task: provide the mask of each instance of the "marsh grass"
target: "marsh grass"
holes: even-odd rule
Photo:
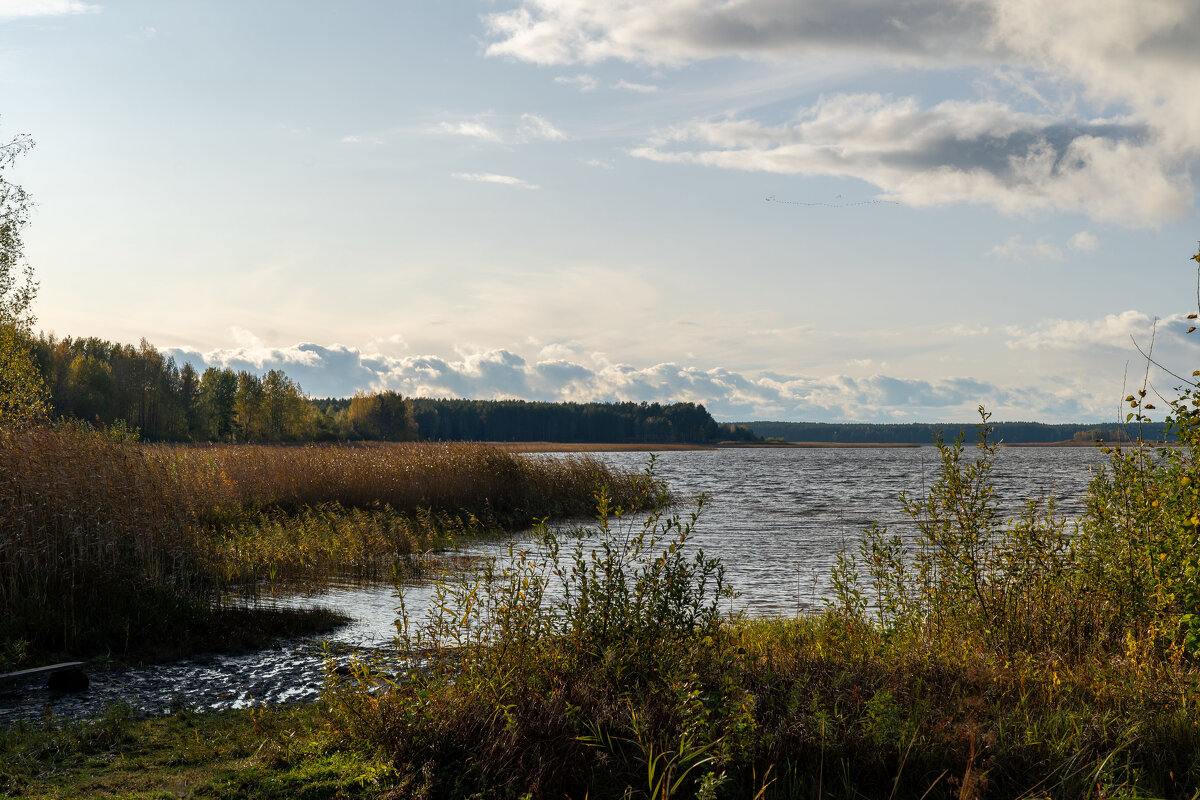
[[[0,633],[0,668],[13,668],[30,653],[127,651],[158,640],[177,638],[191,630],[220,628],[214,617],[229,586],[266,581],[303,583],[307,589],[335,575],[371,580],[421,572],[424,554],[460,538],[526,527],[543,518],[586,514],[592,489],[600,482],[615,486],[630,507],[646,502],[658,491],[642,477],[616,472],[589,458],[545,459],[517,456],[485,445],[267,446],[170,447],[141,445],[122,432],[98,431],[80,423],[0,431]]]
[[[536,518],[586,517],[592,513],[591,495],[597,486],[606,485],[629,506],[651,491],[638,474],[623,473],[585,456],[561,458],[521,457],[499,447],[476,443],[356,443],[335,445],[273,446],[268,445],[146,446],[146,460],[159,465],[201,519],[218,522],[241,517],[246,511],[273,509],[289,513],[332,503],[345,508],[370,509],[385,507],[412,514],[420,510],[457,514],[463,512],[506,526],[527,526]]]

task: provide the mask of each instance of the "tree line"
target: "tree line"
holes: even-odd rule
[[[270,370],[264,375],[212,366],[199,373],[188,362],[180,365],[144,340],[137,346],[90,338],[63,338],[43,334],[23,337],[44,385],[46,404],[53,415],[134,431],[149,441],[246,442],[276,443],[334,441],[528,441],[668,444],[771,439],[794,442],[930,444],[939,433],[948,439],[973,433],[967,425],[922,423],[895,424],[782,422],[717,423],[702,405],[694,403],[569,403],[504,400],[410,398],[393,391],[357,394],[350,398],[311,399],[283,370]],[[1004,422],[994,423],[996,437],[1009,442],[1048,443],[1068,440],[1120,442],[1131,438],[1124,426]],[[1134,434],[1153,441],[1166,435],[1161,423],[1145,423]]]
[[[270,370],[264,375],[211,366],[199,374],[188,362],[181,365],[144,340],[137,346],[90,338],[60,338],[42,333],[28,343],[46,388],[53,415],[129,429],[149,441],[294,442],[364,440],[511,441],[684,443],[756,438],[748,429],[717,423],[702,405],[691,403],[566,403],[407,398],[393,391],[359,393],[351,398],[310,399],[282,370]]]

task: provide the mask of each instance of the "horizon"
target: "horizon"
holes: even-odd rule
[[[122,342],[147,340],[182,364],[287,373],[313,397],[392,389],[405,395],[541,401],[701,403],[717,420],[897,424],[972,417],[980,404],[1006,419],[1067,425],[1123,417],[1121,397],[1141,385],[1147,366],[1137,347],[1184,376],[1200,358],[1186,318],[1195,286],[1196,170],[1200,165],[1200,117],[1188,88],[1200,84],[1200,7],[1169,0],[1148,13],[1134,0],[1096,6],[1073,0],[1046,9],[1027,0],[931,1],[919,4],[685,0],[662,8],[631,3],[528,0],[404,6],[368,1],[350,11],[314,3],[8,1],[0,7],[0,143],[28,133],[37,145],[5,170],[37,202],[24,241],[41,290],[34,308],[41,331]],[[1154,366],[1150,389],[1169,398],[1177,380]]]

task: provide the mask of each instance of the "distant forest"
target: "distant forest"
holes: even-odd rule
[[[755,421],[742,424],[760,437],[788,442],[885,443],[931,444],[939,432],[949,441],[962,434],[967,441],[974,440],[975,426],[968,424],[915,423],[899,424],[785,422]],[[1139,435],[1146,440],[1161,440],[1165,434],[1165,426],[1160,423],[1143,424],[1139,433],[1136,427],[1117,424],[1049,424],[1034,422],[992,422],[997,440],[1013,443],[1044,443],[1068,441],[1095,441],[1118,442]]]
[[[188,364],[180,366],[144,340],[136,347],[92,338],[58,338],[44,334],[32,341],[32,350],[49,392],[54,414],[134,431],[148,441],[298,442],[364,440],[411,441],[532,441],[621,443],[705,443],[767,439],[789,442],[892,443],[930,444],[939,430],[950,440],[962,430],[969,440],[975,432],[971,425],[918,423],[896,424],[777,422],[717,423],[703,406],[695,403],[567,403],[411,398],[389,391],[344,398],[312,399],[282,371],[272,370],[263,375],[213,367],[199,373]],[[1016,443],[1101,440],[1114,442],[1130,435],[1121,425],[1046,424],[1033,422],[995,422],[997,438]],[[1163,424],[1147,424],[1140,429],[1143,439],[1161,439],[1165,433]]]
[[[32,342],[34,355],[49,391],[54,414],[107,426],[123,427],[150,441],[286,442],[368,440],[408,441],[413,440],[537,441],[625,443],[706,443],[723,440],[751,441],[756,438],[747,428],[716,422],[702,405],[691,403],[564,403],[407,398],[395,392],[361,393],[352,398],[311,399],[282,371],[272,370],[263,375],[213,367],[199,373],[188,363],[181,367],[144,340],[137,347],[93,338],[56,338],[44,334]]]

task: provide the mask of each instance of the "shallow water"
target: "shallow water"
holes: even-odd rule
[[[660,453],[654,469],[683,500],[678,513],[689,513],[688,499],[705,492],[708,497],[696,530],[695,545],[724,561],[728,579],[741,594],[730,607],[754,615],[793,614],[820,605],[827,591],[829,570],[839,549],[874,520],[904,532],[907,520],[897,499],[901,490],[916,494],[937,477],[938,453],[932,447],[875,449],[735,449]],[[397,599],[391,586],[340,586],[321,593],[266,600],[294,606],[320,604],[349,615],[355,621],[332,634],[289,641],[269,650],[192,659],[144,668],[90,673],[91,689],[83,695],[57,696],[33,682],[18,686],[0,684],[0,724],[50,713],[75,717],[97,713],[112,701],[126,701],[142,712],[156,714],[180,708],[211,710],[316,699],[322,689],[327,658],[344,665],[352,653],[385,654],[395,633]],[[1104,457],[1092,448],[1003,448],[992,473],[1005,516],[1016,516],[1026,498],[1053,497],[1064,514],[1078,513],[1091,471]],[[649,458],[644,452],[592,453],[613,466],[644,469]],[[406,588],[406,605],[413,616],[424,612],[432,592],[428,584]],[[473,544],[474,553],[501,555],[507,549],[500,543]]]

